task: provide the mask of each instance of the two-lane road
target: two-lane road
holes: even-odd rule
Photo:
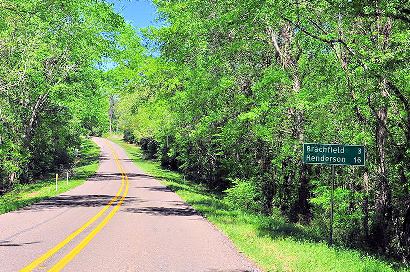
[[[49,199],[16,212],[0,215],[0,271],[143,271],[218,271],[222,272],[245,271],[258,271],[256,267],[236,250],[230,241],[176,195],[156,180],[140,171],[127,156],[124,150],[117,145],[103,138],[93,138],[101,148],[101,158],[99,170],[95,176],[84,184],[55,198]]]

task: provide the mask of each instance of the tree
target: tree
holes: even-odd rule
[[[2,189],[10,188],[14,183],[28,181],[31,177],[41,175],[55,168],[60,164],[69,162],[73,157],[75,148],[79,143],[79,136],[101,131],[107,122],[108,101],[102,88],[104,77],[97,64],[118,50],[115,38],[119,32],[123,31],[125,24],[123,18],[113,12],[112,8],[103,1],[76,0],[67,2],[58,0],[40,1],[35,0],[25,1],[6,1],[1,1],[0,34],[0,82],[1,102],[0,119],[1,123],[0,136],[1,145],[0,180]]]

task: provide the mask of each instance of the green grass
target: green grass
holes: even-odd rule
[[[51,177],[45,180],[38,181],[34,183],[30,184],[17,185],[13,190],[1,196],[0,197],[0,214],[10,212],[40,201],[44,199],[52,197],[67,191],[84,183],[86,179],[93,175],[97,171],[99,160],[100,149],[96,144],[89,139],[85,139],[83,142],[79,160],[73,170],[74,175],[69,178],[68,184],[66,183],[65,174],[59,179],[58,190],[55,190],[55,177]]]
[[[162,169],[159,163],[142,159],[141,150],[137,146],[124,143],[117,134],[109,138],[124,148],[130,157],[140,169],[158,179],[191,205],[231,239],[238,249],[246,255],[265,271],[356,271],[409,271],[404,268],[394,269],[392,263],[356,250],[342,248],[330,247],[324,242],[315,241],[302,226],[287,223],[279,216],[268,217],[264,216],[249,214],[229,208],[221,197],[208,192],[205,188],[198,184],[185,180],[181,174]]]

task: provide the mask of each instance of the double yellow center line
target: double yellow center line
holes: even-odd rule
[[[118,157],[111,144],[107,141],[109,147],[113,155],[116,166],[121,173],[121,186],[116,195],[112,198],[108,204],[93,217],[78,229],[67,237],[61,242],[41,256],[19,271],[27,272],[25,271],[32,271],[62,249],[66,245],[103,215],[119,197],[122,191],[123,193],[120,199],[114,208],[102,220],[95,228],[91,230],[89,234],[76,246],[53,266],[49,271],[60,271],[78,254],[83,250],[86,246],[103,228],[112,218],[119,209],[128,193],[129,185],[129,180],[120,162]],[[123,191],[124,185],[126,189]]]

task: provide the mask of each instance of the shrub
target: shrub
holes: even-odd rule
[[[231,188],[225,190],[226,195],[224,199],[227,204],[232,208],[247,211],[255,212],[260,210],[260,206],[257,188],[252,180],[247,180],[235,179],[231,181],[233,184]]]

